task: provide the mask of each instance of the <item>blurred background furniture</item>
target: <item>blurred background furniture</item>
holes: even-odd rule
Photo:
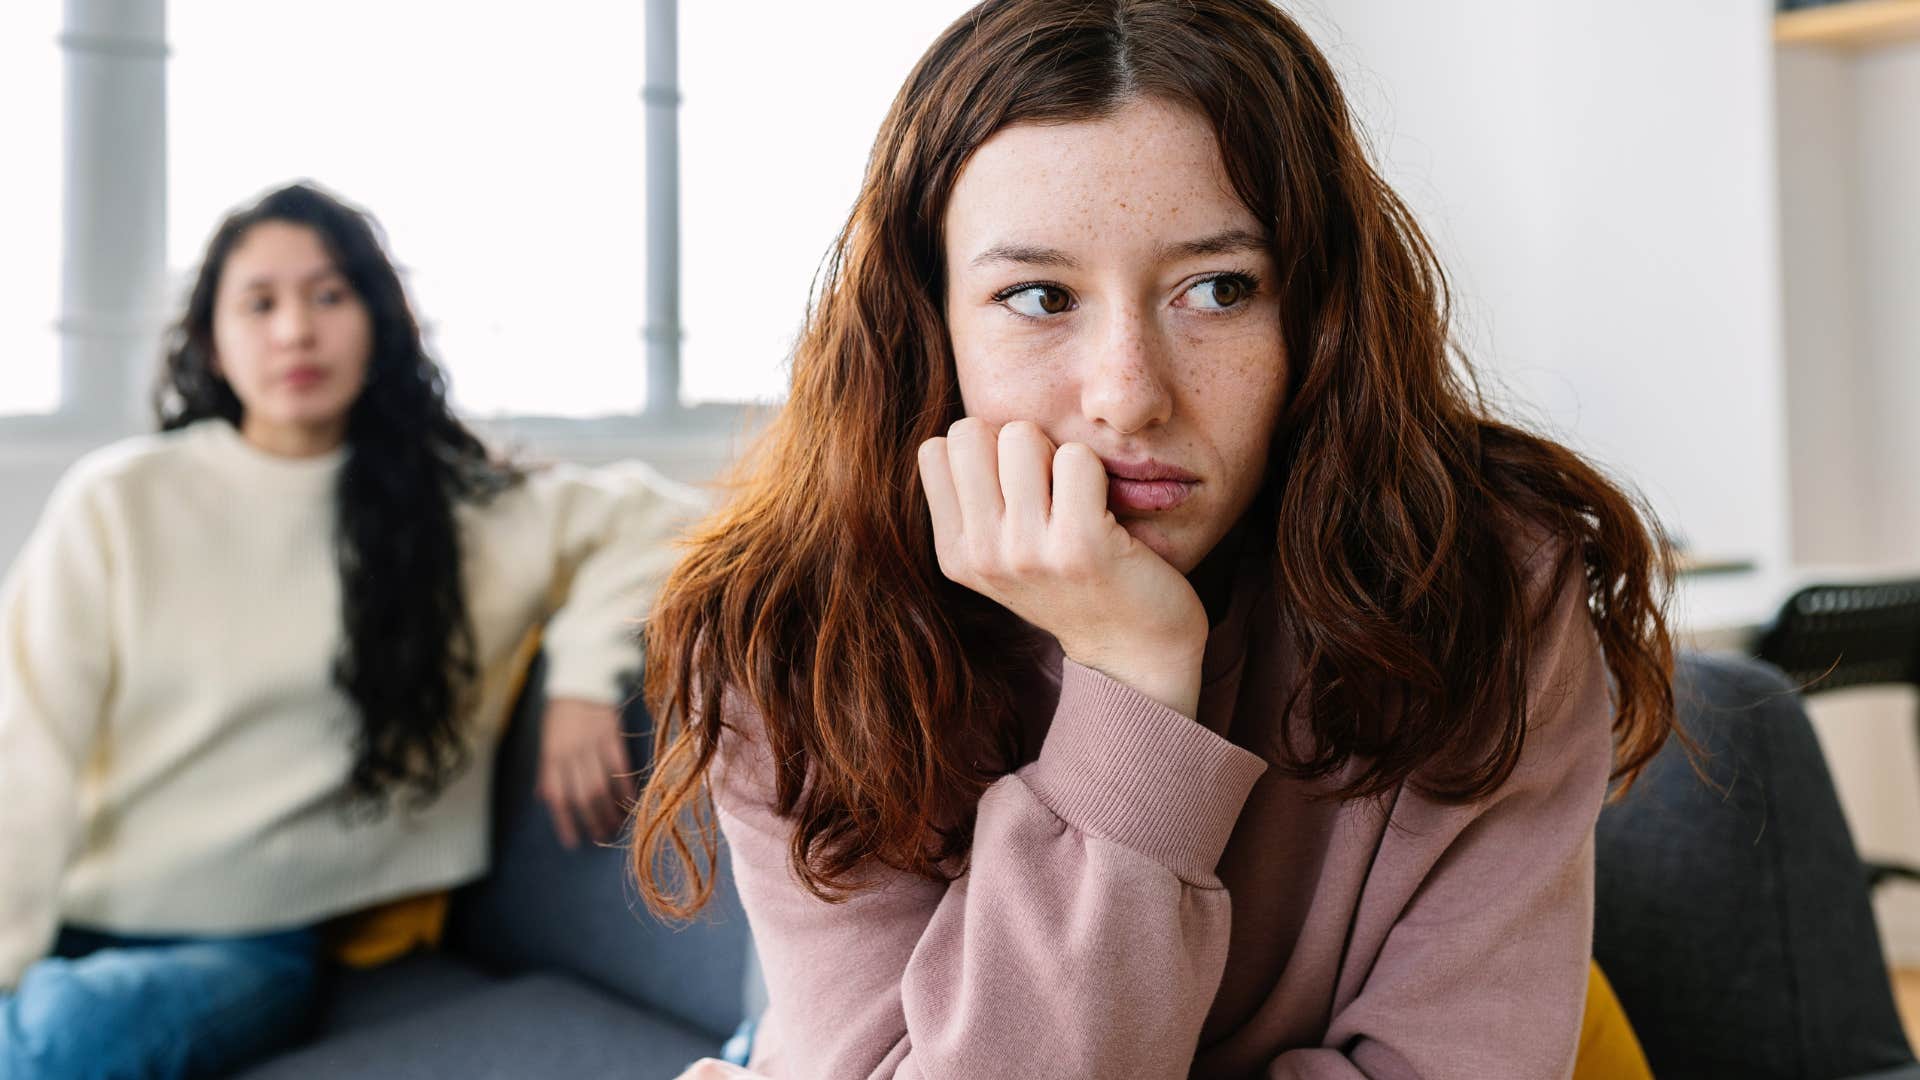
[[[1769,665],[1740,656],[1689,652],[1678,660],[1675,686],[1680,722],[1700,745],[1703,780],[1677,741],[1671,741],[1624,799],[1605,808],[1598,824],[1595,956],[1612,982],[1657,1076],[1814,1080],[1848,1077],[1920,1080],[1920,1071],[1900,1026],[1860,864],[1820,748],[1792,683]]]
[[[1920,578],[1877,582],[1809,585],[1792,594],[1759,642],[1758,656],[1777,667],[1808,694],[1868,684],[1903,684],[1920,686]]]
[[[1757,644],[1757,656],[1781,669],[1804,695],[1864,686],[1905,685],[1920,691],[1920,578],[1874,582],[1809,585],[1794,592]],[[1920,868],[1900,863],[1870,861],[1865,864],[1870,888],[1894,878],[1920,882]]]
[[[724,873],[715,902],[694,924],[676,930],[652,919],[634,896],[621,846],[562,849],[534,792],[545,662],[538,662],[514,713],[496,764],[493,868],[488,878],[454,893],[443,946],[373,970],[338,972],[310,1041],[243,1074],[249,1080],[354,1077],[406,1080],[452,1077],[667,1080],[702,1056],[716,1055],[742,1018],[747,996],[750,945],[745,916]],[[628,731],[649,730],[643,708],[629,708]],[[633,739],[635,768],[645,761],[645,739]]]

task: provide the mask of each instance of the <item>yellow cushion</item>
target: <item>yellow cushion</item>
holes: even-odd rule
[[[1590,964],[1588,991],[1573,1076],[1574,1080],[1651,1080],[1652,1075],[1641,1047],[1617,998],[1597,963]]]
[[[333,958],[343,965],[355,968],[370,968],[386,964],[422,947],[436,948],[442,939],[450,894],[442,891],[395,901],[343,917],[331,926],[329,936]]]

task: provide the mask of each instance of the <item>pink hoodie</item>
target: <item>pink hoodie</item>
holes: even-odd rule
[[[1404,786],[1380,801],[1325,801],[1247,748],[1271,747],[1296,673],[1258,579],[1237,586],[1234,606],[1210,637],[1197,723],[1092,670],[1057,657],[1040,672],[1029,717],[1038,756],[994,783],[980,800],[969,872],[948,886],[878,869],[874,888],[841,905],[815,900],[788,870],[789,824],[773,810],[771,774],[756,717],[733,715],[714,777],[715,800],[772,1002],[755,1040],[753,1069],[774,1077],[1102,1078],[1218,1077],[1543,1079],[1570,1075],[1587,984],[1593,901],[1593,829],[1610,773],[1612,715],[1604,667],[1576,580],[1568,578],[1537,643],[1529,693],[1530,730],[1519,769],[1495,795],[1472,805],[1445,805]]]

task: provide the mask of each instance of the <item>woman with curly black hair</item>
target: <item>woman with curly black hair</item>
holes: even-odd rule
[[[490,760],[526,658],[542,628],[549,661],[540,786],[563,844],[617,830],[629,779],[616,708],[639,666],[632,625],[672,554],[666,539],[695,501],[644,467],[525,470],[496,458],[457,418],[372,220],[321,190],[296,184],[230,216],[213,236],[183,316],[173,329],[156,404],[161,433],[116,444],[86,458],[62,481],[0,596],[0,1006],[0,1074],[183,1076],[227,1070],[293,1036],[306,1013],[321,952],[320,923],[353,912],[446,889],[486,871]]]

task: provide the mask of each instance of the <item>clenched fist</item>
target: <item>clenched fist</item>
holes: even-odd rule
[[[948,578],[986,596],[1055,638],[1068,658],[1099,671],[1190,717],[1195,716],[1208,621],[1199,597],[1182,573],[1129,533],[1108,509],[1106,465],[1090,447],[1079,443],[1054,444],[1036,424],[1016,420],[997,430],[979,418],[965,418],[919,448],[919,469],[930,510],[939,566]]]

